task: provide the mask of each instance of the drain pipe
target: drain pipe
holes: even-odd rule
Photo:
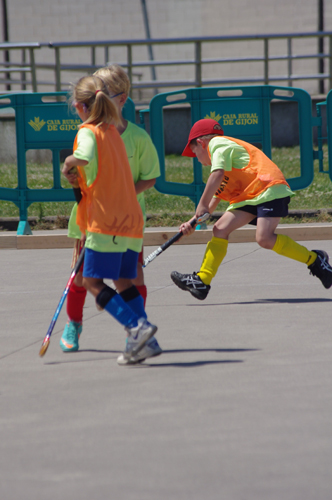
[[[6,0],[1,0],[2,4],[2,19],[3,41],[8,43],[9,39],[8,20],[7,5]],[[4,62],[7,63],[7,68],[9,65],[10,59],[8,50],[4,50]],[[11,86],[8,82],[6,85],[6,89],[10,91],[11,90]],[[6,79],[10,80],[10,73],[6,72]]]
[[[147,40],[151,40],[149,24],[147,8],[145,0],[141,0],[142,9],[143,13],[143,18],[144,22],[145,32]],[[152,45],[148,44],[148,50],[150,62],[154,60],[153,51]],[[151,72],[152,80],[155,81],[157,80],[155,66],[151,66]],[[155,93],[157,94],[159,90],[155,89]]]
[[[324,29],[324,0],[318,0],[318,31],[323,33]],[[325,38],[322,37],[318,38],[318,53],[323,55],[324,51],[324,39]],[[322,56],[318,61],[318,70],[319,74],[324,74],[324,59]],[[324,95],[325,91],[324,84],[324,79],[320,79],[322,80],[319,80],[319,93]]]

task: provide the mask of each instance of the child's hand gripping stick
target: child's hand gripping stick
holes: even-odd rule
[[[180,231],[162,245],[159,247],[147,257],[144,260],[143,268],[144,267],[145,267],[151,262],[159,255],[177,241],[183,236],[183,233]],[[192,220],[190,224],[193,228],[196,224],[199,224],[205,221],[210,217],[210,213],[204,213],[204,214]]]

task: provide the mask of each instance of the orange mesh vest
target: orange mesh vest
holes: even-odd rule
[[[248,143],[240,140],[229,137],[225,137],[245,148],[248,153],[250,158],[248,164],[244,167],[240,169],[234,168],[230,171],[225,171],[223,180],[219,188],[215,194],[218,198],[225,200],[232,204],[252,199],[256,197],[268,188],[277,184],[284,184],[289,186],[284,176],[280,170],[262,151]]]
[[[77,208],[77,222],[82,232],[88,231],[90,232],[136,238],[143,238],[143,215],[137,199],[133,179],[124,144],[116,128],[112,125],[104,124],[98,127],[90,124],[81,125],[92,130],[96,138],[98,154],[98,170],[96,178],[91,185],[87,186],[85,173],[83,168],[78,167],[80,175],[79,182],[82,194],[82,198]],[[74,152],[77,147],[77,135],[74,142]]]

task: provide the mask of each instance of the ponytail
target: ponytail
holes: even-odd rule
[[[120,123],[120,119],[117,108],[111,99],[105,82],[99,76],[87,76],[81,78],[74,87],[73,96],[74,100],[79,103],[85,104],[89,115],[85,123],[94,124],[99,127],[103,123],[112,124],[116,126]]]

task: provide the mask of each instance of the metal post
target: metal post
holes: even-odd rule
[[[91,47],[91,65],[94,66],[96,65],[96,56],[95,47]]]
[[[22,71],[21,74],[21,88],[22,90],[26,90],[26,75],[25,71]],[[23,66],[26,66],[26,53],[25,49],[22,49],[21,62]]]
[[[324,29],[324,0],[318,0],[318,31],[323,33]],[[318,40],[318,53],[321,55],[325,54],[324,53],[324,37],[319,37]],[[324,74],[324,57],[320,57],[318,60],[318,70],[319,74]],[[320,79],[319,82],[319,91],[320,95],[325,93],[324,84],[324,79]]]
[[[130,97],[132,97],[133,90],[132,87],[132,48],[130,44],[128,44],[127,47],[127,64],[128,76],[130,83]]]
[[[266,37],[264,40],[264,84],[267,85],[269,84],[269,55],[268,40]]]
[[[148,14],[145,0],[141,0],[142,7],[143,13],[143,17],[146,35],[147,40],[151,40],[149,24]],[[154,61],[153,49],[151,44],[148,44],[148,52],[150,61]],[[157,80],[156,71],[155,66],[151,66],[151,72],[152,80],[155,81]],[[155,89],[155,94],[157,94],[159,89]]]
[[[8,20],[7,5],[6,0],[2,0],[2,13],[3,35],[3,39],[4,43],[9,41],[9,37]],[[4,62],[8,64],[5,65],[9,66],[10,59],[8,50],[4,50]],[[9,80],[11,79],[11,75],[7,71],[6,75],[6,79]],[[6,88],[6,89],[10,91],[11,87],[10,83],[7,83]]]
[[[104,63],[106,66],[109,62],[109,46],[105,46],[104,49]]]
[[[196,43],[195,41],[195,86],[197,87],[201,87],[202,85],[202,64],[201,59],[202,53],[201,46],[201,42],[197,41]]]
[[[55,69],[56,75],[55,73],[56,81],[56,91],[61,91],[61,72],[60,53],[60,49],[59,47],[55,47],[55,56],[56,62],[55,60],[56,65]]]
[[[331,91],[332,87],[332,36],[329,36],[329,88]]]
[[[37,92],[37,84],[36,71],[34,53],[34,49],[32,48],[29,49],[30,57],[31,74],[32,84],[32,88],[33,92]]]
[[[292,78],[291,80],[292,72],[292,39],[290,38],[287,39],[288,55],[288,86],[291,87],[292,87]]]

